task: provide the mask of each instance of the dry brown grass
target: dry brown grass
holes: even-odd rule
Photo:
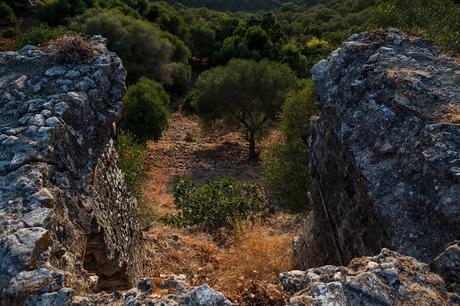
[[[281,301],[285,298],[280,286],[278,278],[278,273],[293,270],[293,266],[291,232],[280,230],[286,227],[282,225],[275,227],[259,223],[245,223],[232,235],[218,234],[220,243],[225,239],[223,247],[216,242],[216,237],[199,231],[190,231],[157,225],[152,227],[148,234],[150,242],[148,247],[149,257],[148,267],[145,272],[145,276],[155,276],[175,274],[185,274],[192,285],[198,285],[205,283],[220,291],[238,305],[255,305],[251,298],[251,293],[258,293],[263,300],[267,301],[266,305],[282,305]],[[284,222],[292,222],[287,219],[283,218]]]
[[[238,285],[247,280],[254,280],[274,284],[278,284],[278,273],[293,270],[292,245],[292,238],[288,233],[276,232],[265,225],[260,224],[246,224],[240,227],[229,247],[220,251],[217,256],[217,260],[219,264],[219,269],[215,275],[214,282],[215,286],[224,292],[232,292]]]

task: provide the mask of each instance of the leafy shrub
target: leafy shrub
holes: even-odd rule
[[[401,29],[416,32],[456,52],[460,52],[460,4],[452,0],[430,0],[432,1],[420,0],[405,1],[397,0],[389,0],[381,3],[373,13],[371,27],[397,27]]]
[[[269,200],[271,204],[295,211],[304,211],[307,206],[308,200],[308,188],[310,184],[308,151],[306,145],[302,142],[302,137],[309,135],[310,117],[316,113],[316,98],[313,86],[313,82],[309,81],[305,89],[299,92],[291,93],[284,104],[280,117],[280,124],[279,129],[281,133],[280,139],[274,141],[268,145],[262,156],[263,164],[263,180],[268,192]]]
[[[119,168],[124,172],[127,186],[132,195],[138,198],[142,197],[142,186],[144,179],[144,173],[145,169],[144,164],[146,157],[146,151],[144,145],[138,142],[132,134],[122,130],[118,136],[115,145],[119,156],[118,163]]]
[[[12,8],[5,3],[6,2],[1,1],[0,4],[0,25],[10,25],[15,23],[16,21],[16,17],[14,13]]]
[[[138,200],[137,214],[137,218],[142,228],[148,227],[150,225],[158,218],[157,215],[155,208],[158,204],[150,204],[145,201],[143,197]]]
[[[74,37],[66,37],[57,41],[55,46],[56,50],[56,62],[62,64],[79,64],[83,63],[88,62],[94,58],[94,49],[88,40],[80,36]]]
[[[5,38],[14,38],[20,35],[21,33],[21,32],[18,28],[12,27],[10,28],[8,28],[1,32],[1,36]]]
[[[233,229],[241,221],[246,219],[250,216],[259,213],[263,210],[263,198],[261,192],[255,184],[241,182],[233,178],[228,177],[220,179],[210,179],[202,184],[183,178],[179,179],[174,189],[175,204],[179,212],[177,216],[169,216],[166,221],[181,227],[196,225],[200,225],[209,230],[213,230],[223,227]]]
[[[40,7],[38,13],[40,20],[46,23],[51,26],[55,26],[64,24],[64,20],[71,12],[72,7],[68,0],[48,0]]]
[[[133,83],[143,76],[159,82],[165,85],[177,85],[182,88],[190,77],[190,70],[188,69],[188,60],[190,56],[190,51],[182,42],[172,35],[165,33],[149,22],[129,16],[124,15],[118,10],[113,9],[111,10],[89,9],[81,16],[75,18],[71,25],[72,29],[91,35],[99,34],[108,39],[108,48],[116,53],[121,57],[128,72],[128,82]]]
[[[137,212],[137,218],[143,228],[151,224],[157,217],[155,209],[154,210],[155,205],[151,205],[145,201],[145,200],[142,190],[145,179],[145,162],[147,155],[147,153],[144,145],[138,142],[132,134],[122,130],[118,136],[115,145],[119,156],[118,163],[118,167],[122,170],[125,175],[125,180],[129,191],[133,196],[137,198],[138,203]]]
[[[46,25],[40,25],[30,29],[30,30],[21,34],[16,41],[16,47],[19,48],[29,44],[32,45],[37,45],[48,42],[49,40],[58,38],[67,35],[71,35],[76,34],[64,27],[50,27]]]
[[[137,137],[140,141],[155,140],[160,138],[163,130],[168,127],[169,105],[169,96],[160,84],[142,76],[135,85],[130,86],[127,93],[124,98],[124,111],[121,123],[122,128],[130,132]]]

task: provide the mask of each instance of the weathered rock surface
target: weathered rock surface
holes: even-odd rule
[[[142,237],[135,218],[136,202],[127,191],[122,173],[116,166],[117,156],[113,146],[114,123],[120,118],[122,104],[121,98],[125,91],[126,72],[118,56],[107,51],[102,37],[93,37],[91,43],[94,47],[95,57],[90,62],[72,66],[61,66],[54,63],[55,54],[51,46],[42,51],[29,45],[18,52],[0,52],[0,281],[0,305],[24,304],[29,305],[66,305],[74,293],[95,289],[131,287],[141,272],[142,254]]]
[[[166,306],[229,306],[234,305],[220,293],[212,289],[206,284],[199,286],[191,287],[187,284],[185,275],[172,275],[168,277],[148,278],[141,279],[136,288],[121,292],[117,291],[110,295],[105,293],[80,297],[75,297],[72,306],[85,306],[108,305],[119,304],[117,305],[134,306],[142,305],[153,306],[157,305]]]
[[[298,262],[304,269],[328,264],[345,264],[355,257],[373,255],[385,247],[430,263],[451,241],[460,239],[460,61],[422,39],[404,34],[396,30],[381,30],[354,35],[327,59],[314,66],[313,75],[318,93],[321,116],[312,122],[311,153],[311,167],[314,180],[312,189],[313,207],[302,238],[296,241],[296,256]]]
[[[280,279],[285,290],[296,292],[290,300],[290,305],[295,306],[310,305],[325,306],[330,305],[341,306],[370,305],[368,306],[387,305],[459,305],[460,297],[457,293],[449,292],[442,277],[431,271],[429,265],[422,263],[411,257],[401,255],[384,248],[379,255],[373,257],[357,258],[352,260],[348,267],[330,265],[317,268],[313,268],[306,271],[293,271],[281,274]],[[456,260],[460,259],[457,255]]]

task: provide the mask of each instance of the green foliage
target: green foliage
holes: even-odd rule
[[[193,95],[194,99],[193,105],[204,123],[210,126],[216,123],[232,126],[236,125],[245,129],[247,138],[249,142],[249,160],[256,159],[255,141],[269,122],[275,119],[288,92],[299,84],[293,71],[288,66],[266,60],[258,62],[247,60],[231,60],[227,66],[214,68],[203,73],[198,79],[196,91]]]
[[[45,22],[51,26],[63,25],[66,17],[71,13],[71,5],[68,0],[50,0],[43,4],[40,8],[38,13],[41,20]]]
[[[160,84],[142,76],[135,85],[130,86],[127,93],[124,98],[124,108],[123,117],[121,123],[122,128],[132,133],[141,141],[156,140],[160,138],[163,131],[168,126],[169,106],[169,96]]]
[[[137,218],[140,224],[143,228],[147,227],[151,224],[158,219],[158,217],[155,208],[159,204],[155,203],[150,204],[145,202],[146,201],[142,198],[138,200],[137,215]]]
[[[21,32],[18,28],[14,27],[9,27],[11,28],[5,28],[7,29],[3,30],[0,32],[2,37],[7,38],[15,38],[22,34],[21,33]]]
[[[131,132],[126,132],[122,130],[119,134],[115,143],[116,149],[119,156],[118,163],[119,168],[124,172],[127,186],[131,194],[137,198],[141,198],[142,194],[142,185],[144,181],[144,164],[146,157],[146,151],[144,145],[138,142]]]
[[[212,231],[222,227],[232,229],[240,222],[255,214],[262,212],[264,207],[262,194],[256,185],[239,181],[233,178],[228,177],[220,179],[210,179],[202,184],[183,178],[179,179],[174,189],[175,204],[179,212],[177,216],[168,216],[165,222],[183,227],[197,225],[202,226],[208,230]]]
[[[305,78],[309,75],[308,68],[308,61],[307,57],[302,54],[301,50],[297,44],[290,43],[285,45],[282,49],[281,54],[281,62],[286,64],[290,66],[292,70],[296,72],[297,76],[301,78]]]
[[[325,40],[319,39],[315,37],[308,41],[306,43],[301,53],[305,56],[306,60],[306,67],[307,71],[310,71],[314,64],[315,64],[322,59],[327,57],[332,50],[330,44]]]
[[[100,34],[108,39],[108,47],[122,58],[125,66],[128,71],[128,81],[132,83],[142,76],[145,76],[166,85],[174,86],[175,85],[181,86],[188,81],[190,75],[187,62],[191,52],[186,48],[184,44],[171,34],[163,32],[149,22],[124,15],[119,10],[98,10],[92,9],[87,11],[84,15],[80,16],[72,23],[72,27],[80,31],[91,35]]]
[[[213,52],[214,48],[215,40],[215,31],[205,26],[198,25],[190,28],[190,43],[193,54],[201,58],[207,58],[211,56]]]
[[[217,10],[228,11],[248,11],[271,10],[280,7],[282,3],[287,2],[286,0],[253,0],[249,1],[233,0],[165,0],[169,3],[182,3],[188,6],[193,7],[207,7],[211,9]],[[300,2],[297,0],[291,0],[291,2]]]
[[[145,179],[145,161],[147,157],[147,152],[145,146],[141,143],[129,132],[121,131],[116,140],[115,145],[118,155],[118,166],[124,174],[127,187],[129,191],[138,201],[137,213],[137,217],[140,223],[144,228],[157,219],[156,213],[154,209],[154,205],[150,205],[145,201],[142,190]]]
[[[1,1],[0,4],[0,26],[12,25],[13,24],[16,22],[16,17],[14,13],[12,8],[3,1]]]
[[[49,40],[59,38],[66,35],[70,36],[76,33],[64,27],[51,27],[43,24],[32,28],[28,31],[23,33],[17,38],[16,43],[16,47],[20,48],[28,44],[33,45],[37,45],[48,42]]]
[[[269,200],[272,205],[298,212],[305,211],[308,207],[308,192],[310,184],[310,179],[308,166],[309,162],[309,157],[306,145],[303,143],[302,138],[309,135],[310,123],[311,116],[316,114],[316,96],[314,90],[312,81],[308,81],[305,88],[301,91],[293,92],[289,95],[283,107],[280,117],[279,129],[281,137],[268,145],[264,152],[262,157],[263,163],[263,180],[268,192]]]
[[[460,4],[452,0],[434,0],[430,1],[422,0],[405,1],[399,0],[388,0],[379,5],[372,16],[371,27],[397,27],[401,29],[419,33],[424,36],[456,52],[460,52]]]

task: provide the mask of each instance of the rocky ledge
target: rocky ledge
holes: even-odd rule
[[[460,305],[460,287],[458,282],[460,263],[460,244],[454,243],[431,264],[438,271],[451,272],[437,274],[430,270],[430,266],[411,257],[404,256],[384,248],[378,256],[357,258],[353,259],[347,267],[330,265],[311,269],[304,271],[293,271],[281,274],[280,279],[285,290],[295,292],[290,300],[290,306],[316,305],[321,306],[333,305],[338,306],[351,306],[366,305],[370,306],[395,305]],[[456,274],[456,279],[448,278],[454,274]]]
[[[73,50],[59,49],[70,42],[65,40],[42,49],[26,46],[18,52],[0,52],[0,293],[0,305],[65,305],[75,291],[100,290],[108,288],[131,287],[141,272],[142,258],[142,236],[135,218],[137,201],[128,194],[121,171],[117,167],[117,157],[112,140],[115,124],[121,114],[122,103],[121,99],[126,90],[124,84],[126,73],[121,61],[115,54],[107,51],[104,38],[94,36],[85,50],[87,59],[82,58],[82,62],[66,65],[56,62],[57,58],[65,59],[66,54],[56,54]]]
[[[423,39],[405,34],[395,29],[355,34],[327,59],[314,66],[313,74],[319,99],[320,117],[312,121],[311,147],[312,197],[313,201],[312,212],[305,225],[303,237],[297,240],[296,255],[299,265],[304,268],[333,264],[344,265],[356,256],[372,256],[385,247],[428,263],[452,241],[460,239],[460,60]]]

